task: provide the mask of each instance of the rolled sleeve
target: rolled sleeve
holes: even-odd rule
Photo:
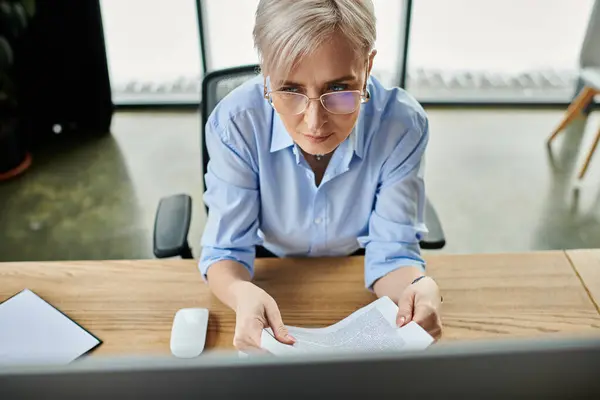
[[[257,167],[246,144],[239,134],[236,126],[229,126],[221,130],[212,119],[206,125],[206,141],[210,159],[205,177],[206,185],[204,200],[209,209],[207,221],[202,238],[202,252],[199,263],[199,268],[205,280],[209,268],[216,262],[224,260],[233,260],[245,266],[252,276],[255,253],[255,246],[261,242],[258,232],[259,198]]]
[[[368,235],[359,238],[359,242],[365,249],[365,286],[371,290],[374,283],[387,274],[402,267],[415,266],[425,270],[425,262],[420,253],[420,241],[427,231],[424,221],[425,193],[423,177],[424,159],[423,155],[428,141],[428,126],[425,116],[417,115],[417,123],[407,131],[390,155],[382,168],[375,204],[369,220]]]
[[[237,249],[233,248],[223,248],[204,246],[202,250],[199,266],[201,272],[204,279],[206,279],[207,273],[210,266],[217,262],[225,260],[230,260],[235,261],[243,265],[250,273],[252,277],[254,270],[253,266],[255,257],[255,252],[254,248],[241,248]]]

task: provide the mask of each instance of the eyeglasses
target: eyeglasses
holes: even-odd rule
[[[367,90],[365,96],[360,90],[353,90],[333,92],[326,93],[316,98],[310,98],[304,94],[284,91],[279,91],[267,92],[266,85],[264,96],[279,114],[288,115],[297,115],[303,113],[307,108],[310,101],[319,100],[326,111],[333,114],[350,114],[356,111],[362,103],[366,103],[371,98]]]

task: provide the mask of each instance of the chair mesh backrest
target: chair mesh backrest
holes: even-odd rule
[[[228,94],[237,87],[258,74],[258,65],[247,66],[216,71],[207,74],[204,78],[202,84],[203,88],[202,107],[203,130],[206,122],[209,116],[220,101]]]
[[[207,102],[206,103],[208,113],[209,115],[219,102],[228,94],[233,90],[256,75],[255,73],[249,73],[236,76],[225,77],[225,76],[218,79],[214,79],[212,82],[208,83],[210,89],[208,93],[208,98],[202,100]]]
[[[585,36],[582,45],[580,56],[580,67],[585,68],[600,68],[600,0],[596,0],[592,8]]]
[[[220,101],[228,94],[237,87],[258,74],[259,70],[257,65],[250,65],[241,67],[215,71],[206,74],[202,83],[202,122],[201,131],[203,176],[206,173],[209,157],[205,142],[205,127],[209,116]]]

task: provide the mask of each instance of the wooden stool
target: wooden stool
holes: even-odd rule
[[[552,142],[564,128],[574,120],[592,101],[596,95],[600,94],[600,90],[594,88],[586,85],[580,92],[567,109],[565,116],[561,122],[553,132],[547,141],[547,145],[550,147]],[[600,140],[600,129],[596,135],[592,146],[587,156],[584,164],[579,173],[578,179],[582,179],[586,173],[591,160]]]

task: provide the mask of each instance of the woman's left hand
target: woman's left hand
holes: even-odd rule
[[[401,327],[412,321],[416,322],[432,336],[437,341],[442,335],[442,325],[440,315],[441,296],[438,286],[434,280],[429,277],[425,277],[417,282],[406,287],[401,296],[398,305],[397,325]]]

